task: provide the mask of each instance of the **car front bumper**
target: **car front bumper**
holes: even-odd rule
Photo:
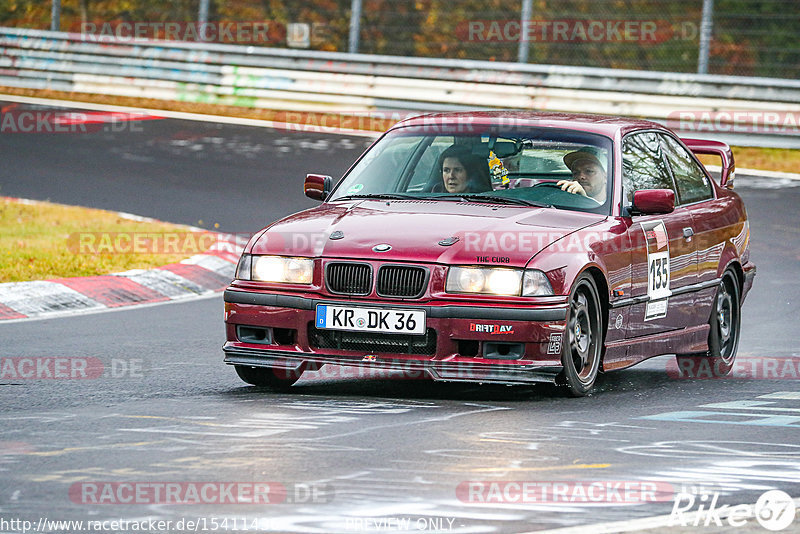
[[[553,381],[561,369],[561,356],[567,308],[566,298],[551,298],[547,303],[520,307],[488,305],[484,302],[460,303],[429,301],[419,305],[370,299],[357,300],[283,294],[229,288],[224,295],[227,340],[223,348],[226,364],[271,368],[291,374],[331,364],[381,369],[390,372],[388,376],[425,377],[443,381],[519,384]],[[371,333],[341,332],[315,329],[315,312],[317,304],[425,310],[427,333],[423,336]]]

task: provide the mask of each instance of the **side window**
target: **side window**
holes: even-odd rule
[[[624,193],[623,198],[624,205],[630,205],[632,201],[634,192],[641,189],[669,189],[674,190],[672,179],[663,156],[661,145],[657,135],[651,131],[627,136],[623,141],[622,150],[622,161],[623,171],[622,184]]]
[[[662,135],[664,150],[674,175],[681,203],[685,204],[713,198],[713,192],[712,187],[706,175],[683,146],[670,136]]]

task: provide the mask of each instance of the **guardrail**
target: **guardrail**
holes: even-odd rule
[[[709,136],[738,144],[800,147],[800,130],[759,131],[752,128],[752,114],[791,114],[800,118],[800,81],[710,75],[680,74],[510,63],[382,56],[291,50],[248,46],[173,41],[113,40],[97,36],[0,27],[0,86],[220,104],[283,110],[361,112],[375,110],[446,110],[495,108],[579,112],[645,117],[664,122],[676,121],[679,113],[727,112],[724,116],[715,115],[717,128]]]

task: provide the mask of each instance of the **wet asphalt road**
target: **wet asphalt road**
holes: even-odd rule
[[[97,520],[128,519],[198,520],[210,530],[233,532],[257,524],[265,532],[368,532],[424,529],[428,532],[522,532],[634,519],[671,513],[675,491],[686,485],[699,496],[718,494],[718,504],[754,503],[766,489],[782,489],[796,498],[800,491],[800,381],[787,370],[800,360],[796,331],[800,286],[796,281],[800,247],[800,182],[741,178],[737,184],[751,219],[753,255],[760,271],[745,305],[739,358],[757,363],[776,358],[784,379],[685,380],[667,373],[672,357],[658,357],[626,371],[609,374],[592,397],[570,400],[548,386],[516,388],[440,384],[419,380],[355,379],[352,372],[333,367],[303,378],[288,395],[247,388],[222,361],[222,297],[100,314],[0,325],[0,357],[91,357],[104,364],[107,376],[84,380],[0,380],[0,519]],[[363,138],[284,132],[249,127],[165,120],[140,123],[141,129],[76,135],[3,135],[0,140],[0,194],[126,211],[181,223],[213,225],[230,232],[253,232],[269,221],[312,204],[302,196],[302,178],[308,171],[340,176],[368,142]],[[289,502],[264,504],[91,504],[91,487],[110,483],[271,483],[285,486]],[[657,501],[602,504],[585,501],[479,503],[458,490],[468,481],[507,482],[571,483],[574,489],[596,481],[656,484]],[[763,531],[752,518],[748,530]],[[697,526],[686,531],[714,532]]]

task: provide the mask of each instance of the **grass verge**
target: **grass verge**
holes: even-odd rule
[[[146,269],[177,262],[203,251],[201,247],[194,246],[186,247],[186,227],[160,222],[143,222],[127,219],[114,212],[41,202],[27,203],[0,196],[0,282],[10,282],[96,275],[141,268]],[[157,244],[164,241],[164,236],[173,236],[173,247],[164,247]],[[207,240],[193,240],[193,244],[211,245]]]

